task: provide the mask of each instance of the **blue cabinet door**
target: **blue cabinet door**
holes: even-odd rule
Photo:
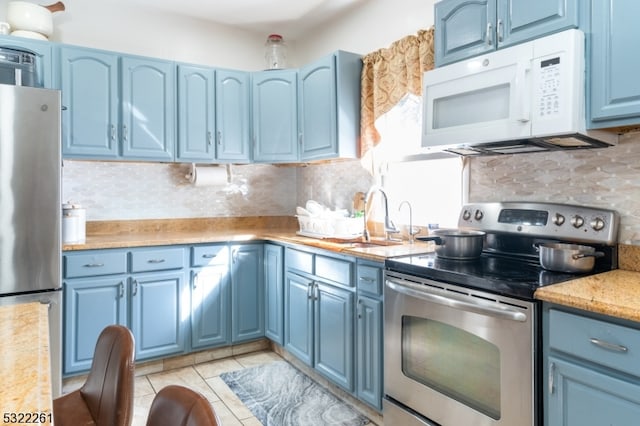
[[[356,391],[358,398],[366,402],[378,410],[382,410],[383,344],[383,306],[382,301],[364,296],[359,296],[357,306],[357,332],[356,355],[357,370]]]
[[[287,271],[285,279],[285,348],[294,355],[309,366],[313,366],[313,300],[311,296],[313,280],[292,273]]]
[[[121,60],[122,74],[121,88],[122,92],[122,127],[121,132],[123,157],[130,159],[149,159],[169,161],[174,159],[176,109],[175,108],[176,87],[175,66],[173,62],[143,58],[123,56]]]
[[[640,38],[640,28],[636,19],[640,11],[640,2],[632,0],[592,0],[591,56],[587,58],[588,93],[590,91],[590,110],[591,128],[600,128],[616,126],[635,125],[640,121],[640,88],[637,77],[640,72],[640,58],[633,53]]]
[[[225,265],[216,265],[192,270],[191,283],[191,347],[195,349],[230,344],[230,311],[231,301],[229,289],[229,267]]]
[[[290,162],[298,160],[297,93],[297,73],[293,70],[273,70],[254,73],[252,77],[252,99],[253,121],[254,157],[255,162]]]
[[[283,265],[283,247],[271,244],[265,244],[264,249],[265,305],[265,336],[282,347],[284,344],[284,288]]]
[[[496,0],[443,0],[434,4],[435,26],[434,42],[435,58],[435,66],[440,66],[491,51],[496,49],[495,28]]]
[[[182,295],[185,294],[185,283],[183,271],[174,272],[140,274],[132,275],[130,288],[131,312],[131,329],[135,338],[136,350],[136,360],[140,360],[183,352],[185,345],[185,331]]]
[[[315,368],[334,382],[349,391],[353,391],[354,373],[353,369],[354,359],[353,292],[317,282],[314,292],[315,303],[314,322],[315,347],[314,354]]]
[[[549,372],[547,424],[557,426],[599,426],[603,425],[622,426],[636,424],[640,418],[640,385],[637,380],[629,381],[600,372],[596,369],[586,367],[580,364],[569,362],[562,359],[549,356],[547,368]]]
[[[231,264],[232,271],[231,275],[232,321],[232,342],[236,343],[264,337],[264,273],[263,248],[261,244],[231,246]]]
[[[246,72],[220,69],[216,71],[216,90],[215,107],[217,131],[215,136],[216,144],[216,158],[220,161],[230,161],[242,163],[248,163],[251,159],[250,118],[250,74]]]
[[[300,69],[298,75],[299,94],[298,98],[299,120],[299,129],[301,137],[301,160],[320,158],[337,155],[337,113],[335,57],[332,55]]]
[[[54,63],[52,42],[36,40],[13,36],[0,36],[0,47],[4,47],[19,50],[30,52],[36,56],[36,68],[38,77],[36,82],[38,87],[51,88],[58,88],[55,82],[54,69],[53,64]]]
[[[505,47],[571,28],[577,28],[579,24],[580,3],[586,7],[584,0],[538,0],[534,2],[527,0],[497,0],[498,5],[497,10],[498,15],[496,25],[498,48]]]
[[[127,325],[127,294],[126,290],[127,278],[121,275],[104,278],[94,278],[69,280],[64,283],[64,353],[63,372],[66,375],[90,370],[98,336],[106,326],[114,324]]]
[[[211,68],[183,65],[179,65],[178,70],[178,130],[177,159],[181,161],[204,162],[212,162],[215,157],[214,135],[215,131],[215,71]]]
[[[63,109],[62,114],[62,152],[65,157],[74,157],[116,159],[119,155],[118,131],[119,127],[119,99],[118,95],[119,83],[118,71],[119,57],[114,54],[97,50],[63,46],[59,51],[60,69],[60,86]]]
[[[435,22],[435,59],[436,67],[482,54],[500,48],[506,47],[570,28],[577,28],[580,23],[580,6],[587,7],[583,0],[538,0],[534,2],[527,0],[442,0],[434,4]]]

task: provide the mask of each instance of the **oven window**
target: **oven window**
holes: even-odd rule
[[[500,418],[500,353],[498,347],[476,335],[438,321],[409,316],[402,316],[402,368],[404,375],[468,406],[496,420]]]

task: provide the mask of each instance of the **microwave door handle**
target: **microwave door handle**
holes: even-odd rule
[[[445,306],[481,314],[514,321],[523,322],[527,321],[527,316],[523,313],[509,308],[505,306],[495,307],[485,305],[472,299],[466,300],[462,300],[449,295],[445,296],[436,293],[437,289],[427,290],[424,286],[408,283],[402,283],[395,281],[387,280],[386,285],[391,289],[402,294]]]
[[[530,89],[526,83],[526,75],[530,68],[529,63],[521,62],[516,63],[515,90],[515,102],[517,110],[514,118],[521,123],[525,123],[529,122],[531,118],[530,99]]]

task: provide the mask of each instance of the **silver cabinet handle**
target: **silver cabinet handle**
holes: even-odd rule
[[[120,282],[119,287],[119,298],[123,298],[124,296],[124,283],[122,282]]]
[[[165,259],[150,259],[146,262],[152,264],[157,264],[164,263],[165,261]]]
[[[220,145],[221,145],[222,139],[222,135],[221,131],[218,131],[217,134],[217,144]]]
[[[303,135],[301,131],[298,136],[298,142],[301,147],[303,144]]]
[[[319,287],[317,282],[313,283],[315,284],[313,295],[313,300],[317,301],[318,299],[319,301]]]
[[[315,284],[316,283],[312,281],[312,282],[308,284],[307,293],[307,297],[308,299],[312,299],[313,298],[312,294],[313,292],[313,288]]]
[[[550,395],[553,395],[555,390],[555,370],[556,368],[555,363],[552,362],[549,366],[548,386],[548,390]]]
[[[497,24],[497,39],[498,43],[502,42],[503,40],[503,23],[501,19],[498,19]]]
[[[204,254],[203,253],[202,258],[208,259],[211,259],[217,257],[217,254]]]
[[[195,290],[197,288],[198,284],[199,275],[197,272],[194,276],[193,283],[193,289]]]
[[[110,127],[110,136],[112,141],[115,141],[116,139],[116,129],[115,125],[112,124]]]
[[[359,277],[359,280],[363,282],[369,283],[373,283],[377,280],[376,279],[368,277]]]
[[[92,268],[96,268],[105,266],[104,265],[104,263],[91,263],[87,264],[84,264],[83,267]]]
[[[136,296],[138,291],[138,281],[136,280],[134,280],[133,285],[134,285],[133,287],[132,296]]]
[[[207,131],[207,142],[210,147],[212,144],[212,136],[211,131]]]
[[[628,348],[622,345],[615,344],[601,340],[597,338],[590,338],[590,342],[595,345],[602,348],[613,351],[625,353],[628,352]]]
[[[491,23],[489,22],[487,23],[486,34],[486,41],[487,45],[492,46],[493,44],[493,27]]]
[[[128,140],[128,131],[127,126],[125,123],[123,126],[123,133],[122,137],[125,142]]]

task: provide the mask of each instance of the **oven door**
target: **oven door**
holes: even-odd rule
[[[387,271],[385,283],[385,393],[387,398],[430,420],[443,426],[534,425],[536,420],[534,342],[535,304]]]

